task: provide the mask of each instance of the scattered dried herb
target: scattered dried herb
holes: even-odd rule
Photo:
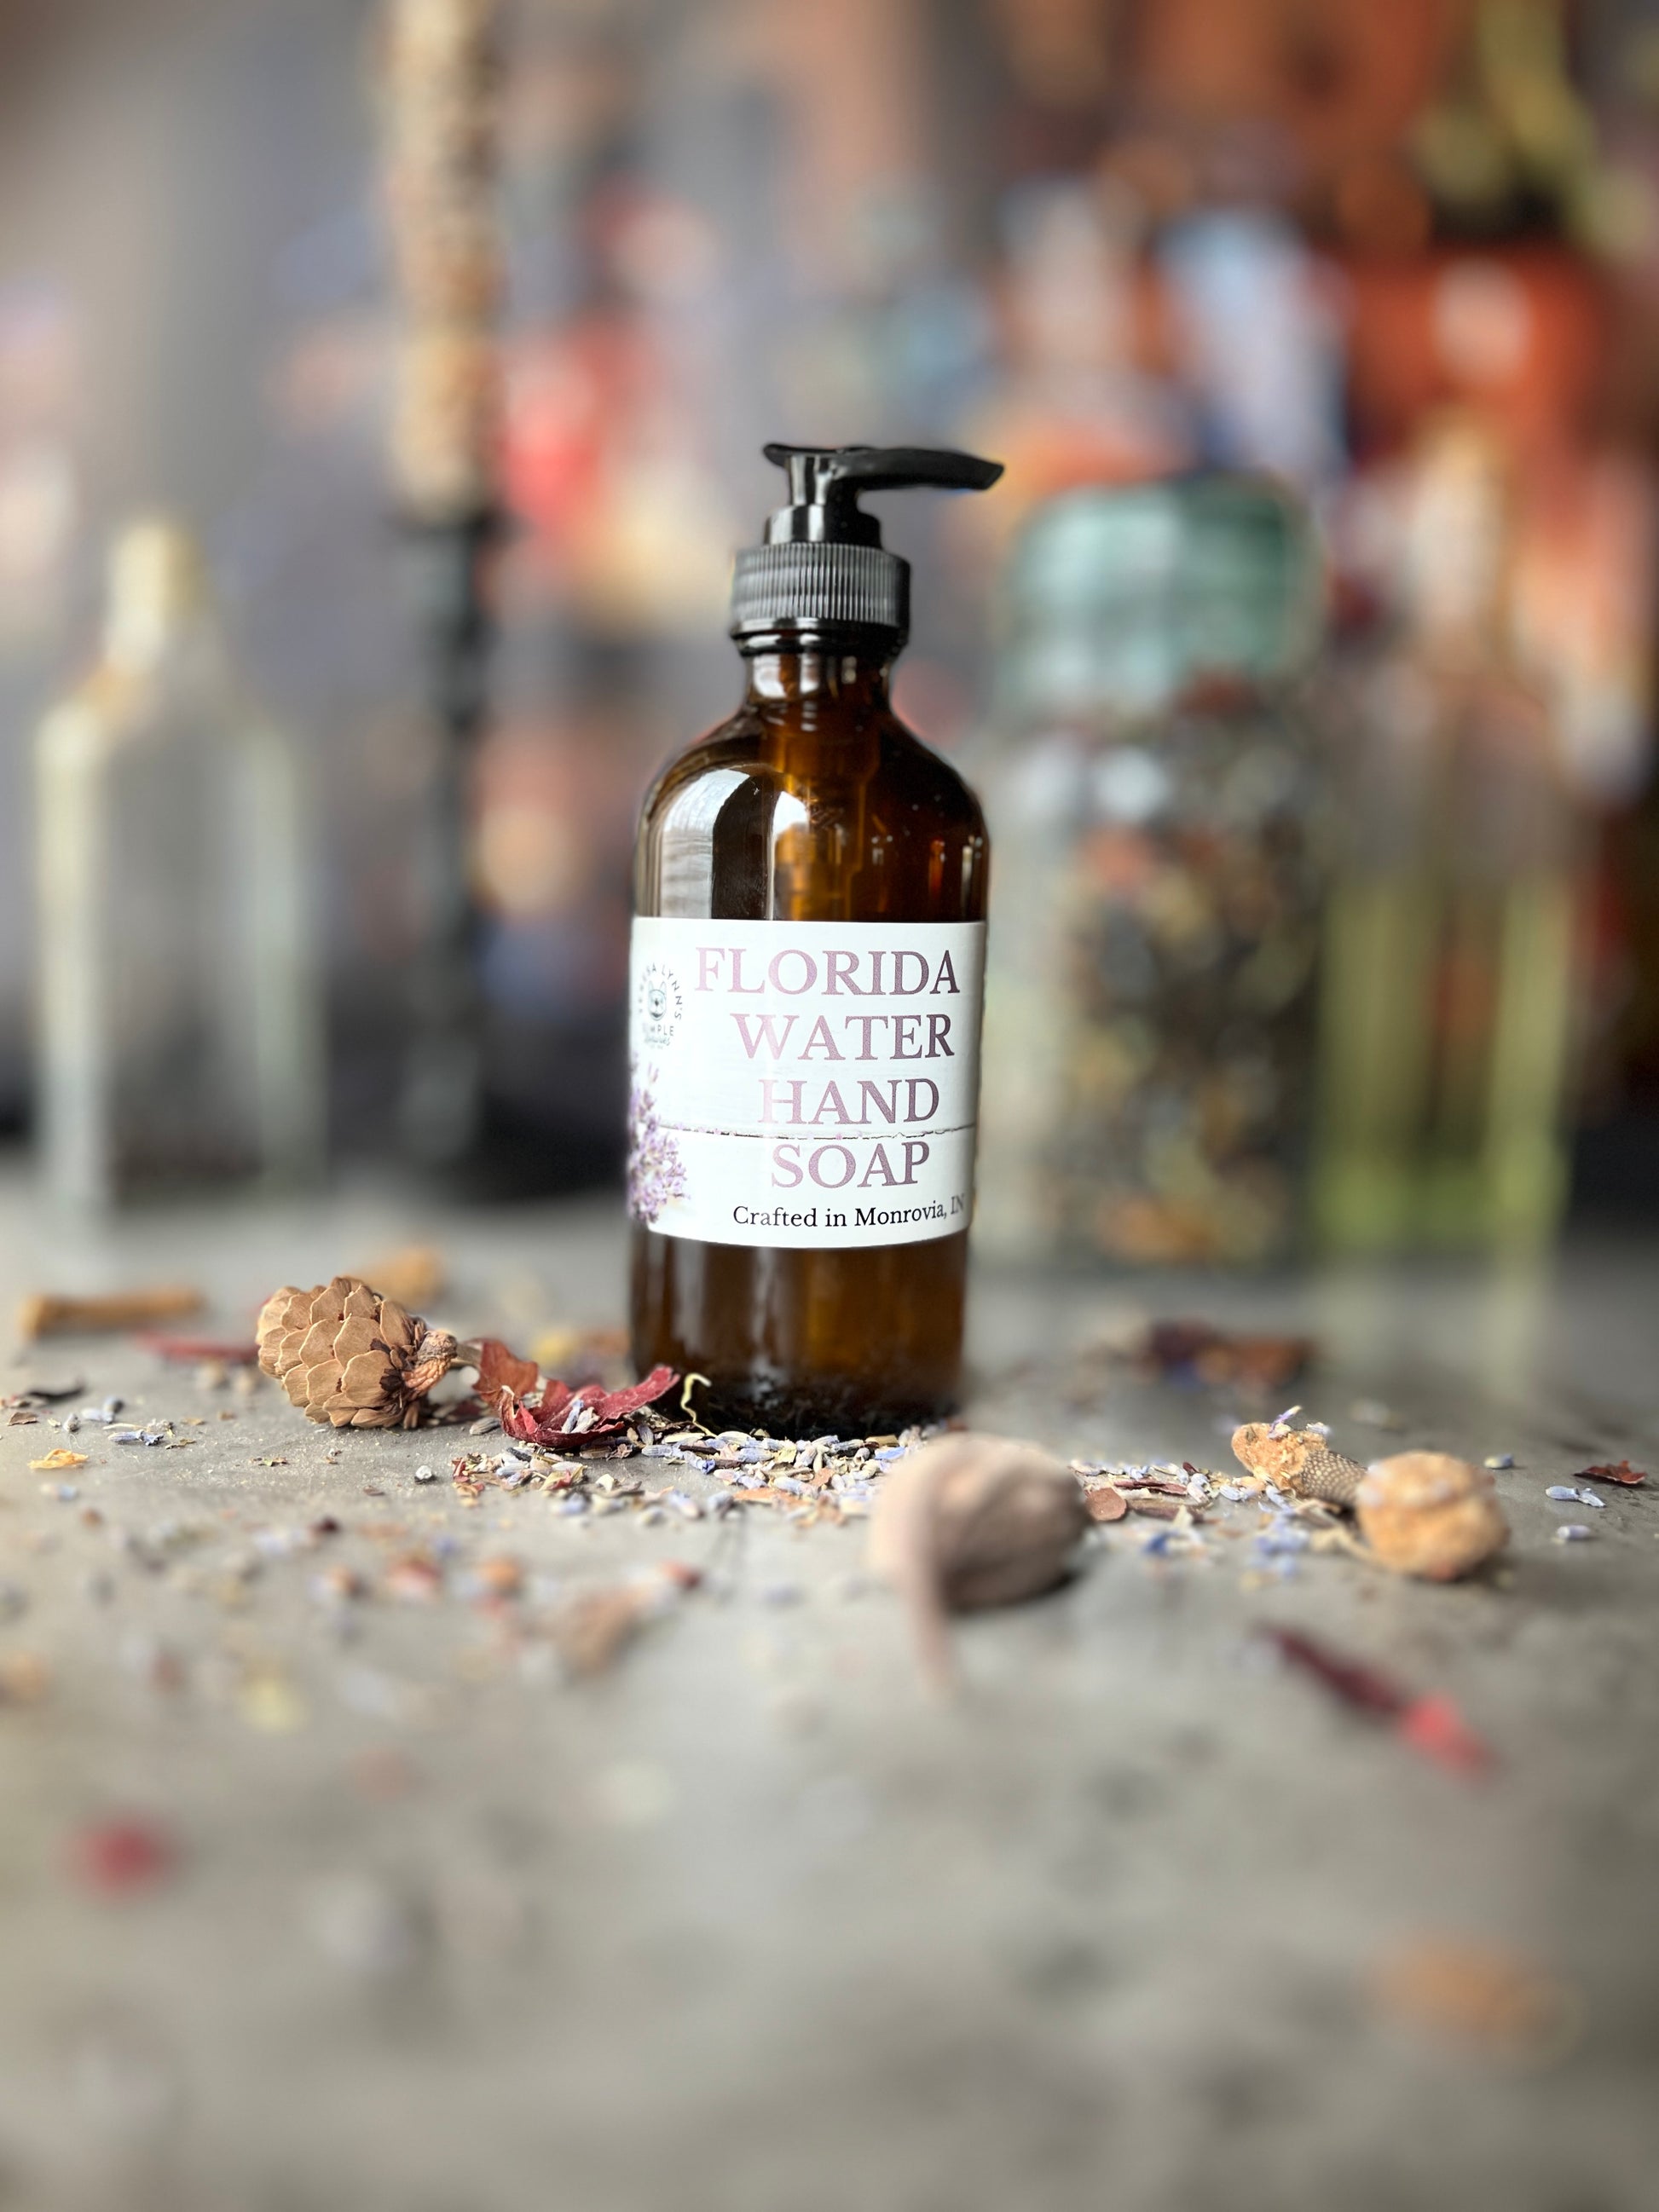
[[[33,1651],[9,1651],[0,1656],[0,1705],[31,1705],[41,1702],[50,1691],[52,1682],[51,1671],[46,1661]]]
[[[614,1664],[640,1631],[653,1609],[649,1591],[631,1583],[585,1593],[571,1600],[556,1616],[550,1628],[555,1645],[570,1674],[586,1678],[603,1673]]]
[[[1237,1334],[1190,1319],[1149,1323],[1134,1355],[1140,1365],[1170,1380],[1213,1386],[1230,1385],[1277,1389],[1296,1382],[1317,1354],[1315,1340],[1303,1336]]]
[[[411,1554],[392,1563],[386,1571],[384,1585],[386,1595],[406,1601],[430,1602],[441,1594],[443,1579],[441,1571],[434,1561],[426,1554]]]
[[[1475,2047],[1505,2059],[1534,2063],[1561,2056],[1577,2038],[1583,2007],[1573,1993],[1533,1962],[1507,1949],[1474,1937],[1427,1935],[1413,1937],[1379,1964],[1371,1978],[1372,1995],[1379,2008],[1407,2026]]]
[[[1084,1492],[1085,1510],[1091,1521],[1101,1523],[1115,1522],[1124,1517],[1129,1509],[1129,1501],[1121,1491],[1110,1483],[1085,1484]]]
[[[68,1401],[83,1395],[87,1387],[84,1382],[78,1379],[68,1384],[54,1386],[33,1385],[19,1391],[0,1396],[0,1409],[34,1409]]]

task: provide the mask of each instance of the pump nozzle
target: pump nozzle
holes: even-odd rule
[[[766,459],[786,470],[789,479],[790,503],[768,519],[767,543],[814,541],[881,544],[880,525],[857,505],[860,492],[931,487],[956,489],[987,489],[1003,475],[1003,465],[954,450],[853,446],[836,448],[810,448],[769,442],[763,449]]]
[[[814,449],[772,442],[763,448],[767,459],[787,471],[790,501],[768,517],[763,545],[739,553],[734,577],[732,630],[734,636],[782,628],[848,623],[891,629],[902,639],[908,632],[909,564],[883,549],[879,522],[857,503],[863,492],[931,487],[954,489],[988,489],[1003,474],[1003,465],[952,450],[858,446]]]

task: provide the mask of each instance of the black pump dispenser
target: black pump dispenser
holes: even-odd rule
[[[879,522],[858,506],[862,492],[927,487],[957,489],[987,489],[1003,475],[1002,465],[956,451],[906,447],[805,448],[775,443],[764,447],[765,457],[788,472],[790,501],[769,516],[763,544],[738,552],[734,572],[730,630],[733,637],[819,625],[860,625],[888,630],[902,644],[908,631],[909,563],[882,546]]]

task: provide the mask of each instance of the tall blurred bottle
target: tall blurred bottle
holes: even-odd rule
[[[1030,520],[1003,584],[995,714],[970,768],[984,800],[994,848],[976,1234],[983,1249],[1021,1257],[1259,1265],[1293,1251],[1302,1229],[1315,1059],[1314,996],[1324,885],[1325,781],[1319,748],[1295,690],[1320,629],[1319,562],[1300,505],[1263,478],[1202,474],[1052,499]]]
[[[323,1048],[302,874],[296,769],[285,739],[250,706],[231,663],[210,605],[198,548],[175,523],[148,517],[124,529],[112,546],[105,635],[93,666],[44,720],[36,746],[38,908],[38,1129],[44,1177],[60,1199],[97,1206],[155,1188],[234,1180],[305,1181],[321,1166],[325,1112]]]
[[[1544,1244],[1557,1224],[1568,1188],[1565,1131],[1584,972],[1588,824],[1564,775],[1547,702],[1516,660],[1509,617],[1510,488],[1505,456],[1492,433],[1468,417],[1437,425],[1415,466],[1403,546],[1404,618],[1396,641],[1360,681],[1342,864],[1330,912],[1322,1021],[1322,1107],[1316,1198],[1323,1240],[1336,1251],[1439,1249],[1524,1250]]]

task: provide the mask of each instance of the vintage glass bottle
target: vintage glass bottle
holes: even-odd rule
[[[1396,634],[1356,676],[1341,862],[1328,923],[1317,1198],[1322,1239],[1336,1252],[1444,1249],[1526,1255],[1548,1244],[1568,1196],[1567,1125],[1589,994],[1591,823],[1566,771],[1561,733],[1545,690],[1516,650],[1511,592],[1513,462],[1485,424],[1455,416],[1432,426],[1414,460],[1401,561],[1404,603]]]
[[[908,634],[908,565],[885,550],[858,494],[918,485],[983,489],[1001,470],[964,455],[922,450],[766,448],[790,476],[790,501],[769,520],[766,544],[738,556],[732,629],[748,674],[738,712],[672,763],[646,799],[637,847],[631,1012],[632,1353],[641,1370],[661,1361],[705,1380],[691,1401],[706,1419],[788,1432],[876,1433],[948,1411],[958,1394],[974,1150],[988,843],[979,805],[959,777],[898,720],[889,699],[889,671]]]
[[[248,704],[210,609],[198,549],[177,525],[153,517],[126,527],[113,546],[105,635],[92,669],[45,718],[36,741],[39,1135],[44,1179],[58,1198],[94,1206],[163,1188],[235,1179],[302,1181],[320,1165],[324,1105],[322,1048],[301,876],[296,767],[285,739]]]

